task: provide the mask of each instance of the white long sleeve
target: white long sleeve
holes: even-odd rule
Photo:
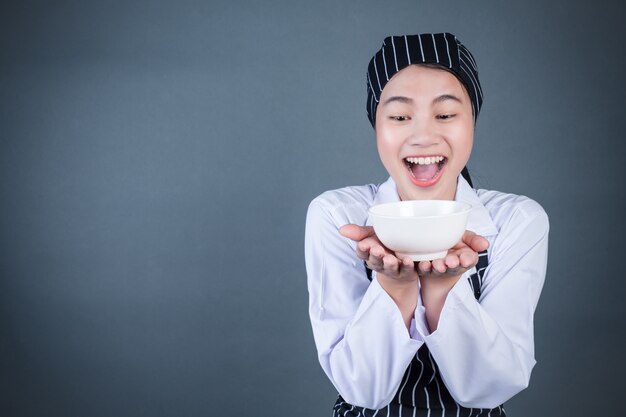
[[[438,364],[443,379],[448,389],[457,402],[465,407],[484,408],[495,408],[528,386],[532,368],[535,364],[534,353],[533,317],[546,272],[548,225],[547,217],[541,207],[531,200],[520,198],[514,205],[515,209],[499,205],[499,210],[506,209],[507,218],[496,237],[492,238],[490,262],[485,274],[480,302],[476,300],[466,281],[462,278],[450,292],[442,310],[437,330],[430,335],[422,334],[429,349]],[[418,320],[425,320],[423,305],[417,310]]]
[[[310,299],[309,311],[321,366],[345,400],[352,404],[369,408],[382,408],[392,399],[411,360],[424,341],[413,340],[409,335],[400,312],[393,301],[374,279],[371,284],[366,277],[363,262],[356,258],[354,244],[339,235],[338,228],[349,221],[362,225],[365,219],[354,217],[338,224],[333,216],[333,208],[326,205],[324,199],[317,199],[310,206],[308,210],[305,247]]]
[[[460,178],[456,199],[473,204],[467,228],[486,237],[490,242],[489,265],[484,276],[480,303],[476,301],[467,278],[472,271],[468,271],[451,290],[441,313],[438,329],[430,335],[427,329],[424,308],[419,303],[415,317],[415,327],[409,336],[397,306],[375,280],[370,283],[366,277],[363,264],[356,256],[354,243],[338,234],[338,228],[346,223],[367,224],[367,208],[373,205],[398,200],[395,185],[391,179],[380,186],[351,187],[322,194],[311,203],[307,217],[305,251],[310,299],[309,311],[319,359],[323,369],[345,400],[354,405],[376,409],[385,406],[396,393],[408,364],[422,344],[426,343],[437,363],[443,379],[453,398],[463,406],[478,408],[496,407],[526,387],[534,364],[533,315],[545,276],[548,226],[547,218],[540,206],[528,198],[491,191],[474,191]]]

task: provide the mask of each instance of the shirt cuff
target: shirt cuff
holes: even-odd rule
[[[420,292],[418,296],[418,301],[415,313],[415,325],[416,339],[425,341],[431,344],[436,343],[437,339],[438,330],[445,327],[445,322],[450,319],[459,304],[473,302],[474,298],[474,294],[467,280],[471,273],[476,271],[473,269],[461,275],[461,277],[449,292],[441,312],[438,325],[438,329],[431,333],[428,327],[425,309]]]
[[[415,329],[416,335],[414,338],[412,334],[413,339],[425,341],[427,336],[431,334],[428,328],[426,316],[425,312],[425,308],[422,301],[421,292],[418,292],[418,300],[415,312]]]
[[[453,287],[448,294],[440,315],[437,330],[424,338],[425,342],[430,346],[438,345],[443,339],[445,337],[446,329],[450,325],[447,323],[457,321],[454,317],[459,307],[465,304],[477,302],[472,289],[467,279],[474,270],[472,270],[468,273],[465,273]]]
[[[376,298],[383,302],[378,313],[383,315],[387,314],[393,316],[393,327],[401,328],[403,333],[409,338],[416,342],[423,343],[424,341],[423,336],[425,328],[422,320],[417,317],[419,307],[417,307],[411,322],[407,333],[406,328],[399,309],[389,294],[385,291],[377,280],[376,271],[372,271],[372,283],[369,288],[364,299],[365,303],[362,302],[362,306],[366,305],[368,310]],[[418,306],[420,301],[418,299]]]

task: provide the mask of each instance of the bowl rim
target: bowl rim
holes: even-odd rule
[[[383,207],[395,205],[411,205],[429,203],[435,202],[440,203],[457,205],[462,206],[460,210],[444,215],[418,216],[422,219],[437,218],[460,215],[471,211],[472,205],[465,202],[453,200],[409,200],[405,201],[401,201],[379,204],[369,207],[368,212],[369,216],[373,216],[381,218],[396,219],[402,219],[413,218],[409,216],[386,215],[376,212],[376,209]]]

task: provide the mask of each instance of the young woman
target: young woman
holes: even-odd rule
[[[324,193],[311,202],[307,216],[305,250],[310,299],[309,310],[320,364],[340,394],[333,411],[336,416],[493,416],[506,415],[501,405],[528,385],[534,361],[533,315],[543,285],[547,259],[548,218],[540,205],[526,197],[473,188],[466,166],[472,150],[474,127],[483,100],[475,59],[452,33],[389,36],[369,63],[367,115],[375,129],[378,153],[390,177],[384,184],[349,187]],[[370,206],[397,200],[441,199],[463,201],[472,205],[466,233],[444,259],[415,263],[408,258],[400,259],[382,245],[368,224],[367,213]]]

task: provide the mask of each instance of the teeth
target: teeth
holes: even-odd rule
[[[411,157],[405,158],[406,160],[407,161],[413,164],[426,165],[437,163],[441,162],[444,158],[443,156],[433,156],[431,157]]]

